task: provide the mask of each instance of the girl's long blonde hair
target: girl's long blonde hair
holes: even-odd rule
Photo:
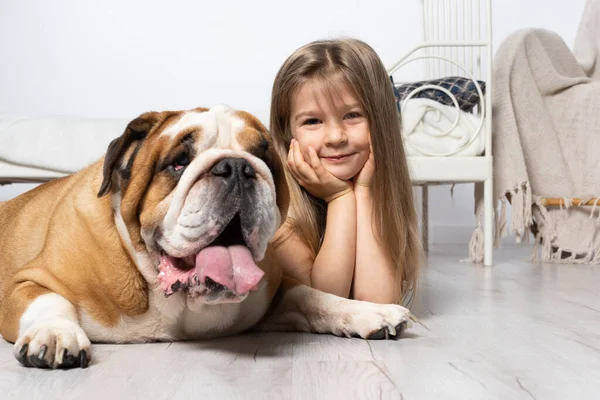
[[[421,263],[422,245],[419,238],[411,181],[401,134],[400,116],[396,105],[391,81],[380,58],[370,46],[358,39],[317,40],[300,48],[285,61],[275,79],[272,92],[270,120],[270,128],[275,147],[282,160],[286,160],[292,137],[290,123],[292,97],[306,81],[316,79],[327,87],[336,78],[341,75],[346,84],[353,89],[368,120],[375,163],[375,171],[372,183],[374,231],[396,268],[396,276],[401,282],[402,291],[399,295],[398,302],[409,293],[414,293]],[[324,237],[326,204],[303,189],[289,173],[286,167],[286,175],[291,197],[292,230],[316,255]],[[285,235],[281,235],[277,242],[285,241]]]

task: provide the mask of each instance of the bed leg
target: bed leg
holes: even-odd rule
[[[493,253],[493,230],[494,218],[493,195],[493,181],[492,177],[489,177],[484,183],[484,266],[493,266],[493,261],[492,257]]]
[[[428,243],[429,245],[428,232],[428,187],[425,183],[422,187],[422,198],[421,217],[422,215],[421,222],[421,230],[423,250],[428,253],[429,248]]]

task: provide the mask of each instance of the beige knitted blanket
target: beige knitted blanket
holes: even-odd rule
[[[500,46],[494,58],[493,89],[492,97],[493,115],[494,194],[501,207],[496,214],[496,246],[506,233],[506,207],[509,200],[512,208],[511,232],[520,241],[529,237],[529,231],[536,234],[536,246],[531,260],[544,262],[595,263],[600,262],[600,206],[580,206],[568,202],[563,208],[547,208],[540,203],[540,197],[583,198],[600,197],[600,68],[598,64],[600,44],[600,0],[588,0],[580,24],[573,53],[558,35],[550,31],[538,29],[527,29],[514,32]],[[475,262],[483,262],[483,238],[481,226],[483,207],[482,184],[476,184],[476,211],[478,225],[471,242],[470,259]]]

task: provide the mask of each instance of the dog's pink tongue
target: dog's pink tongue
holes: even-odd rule
[[[225,247],[221,246],[211,246],[204,249],[196,256],[196,273],[201,282],[204,282],[207,277],[233,291],[239,295],[245,294],[256,287],[264,273],[256,264],[253,260],[249,250],[246,246],[238,245]]]

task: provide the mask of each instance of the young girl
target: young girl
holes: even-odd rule
[[[419,239],[410,178],[401,136],[399,116],[390,79],[379,57],[371,47],[358,39],[314,41],[293,53],[280,68],[273,85],[270,120],[271,133],[278,153],[287,162],[286,175],[291,194],[289,217],[277,234],[273,242],[286,274],[314,288],[344,297],[380,303],[400,303],[403,297],[414,290],[420,264],[421,244]]]

